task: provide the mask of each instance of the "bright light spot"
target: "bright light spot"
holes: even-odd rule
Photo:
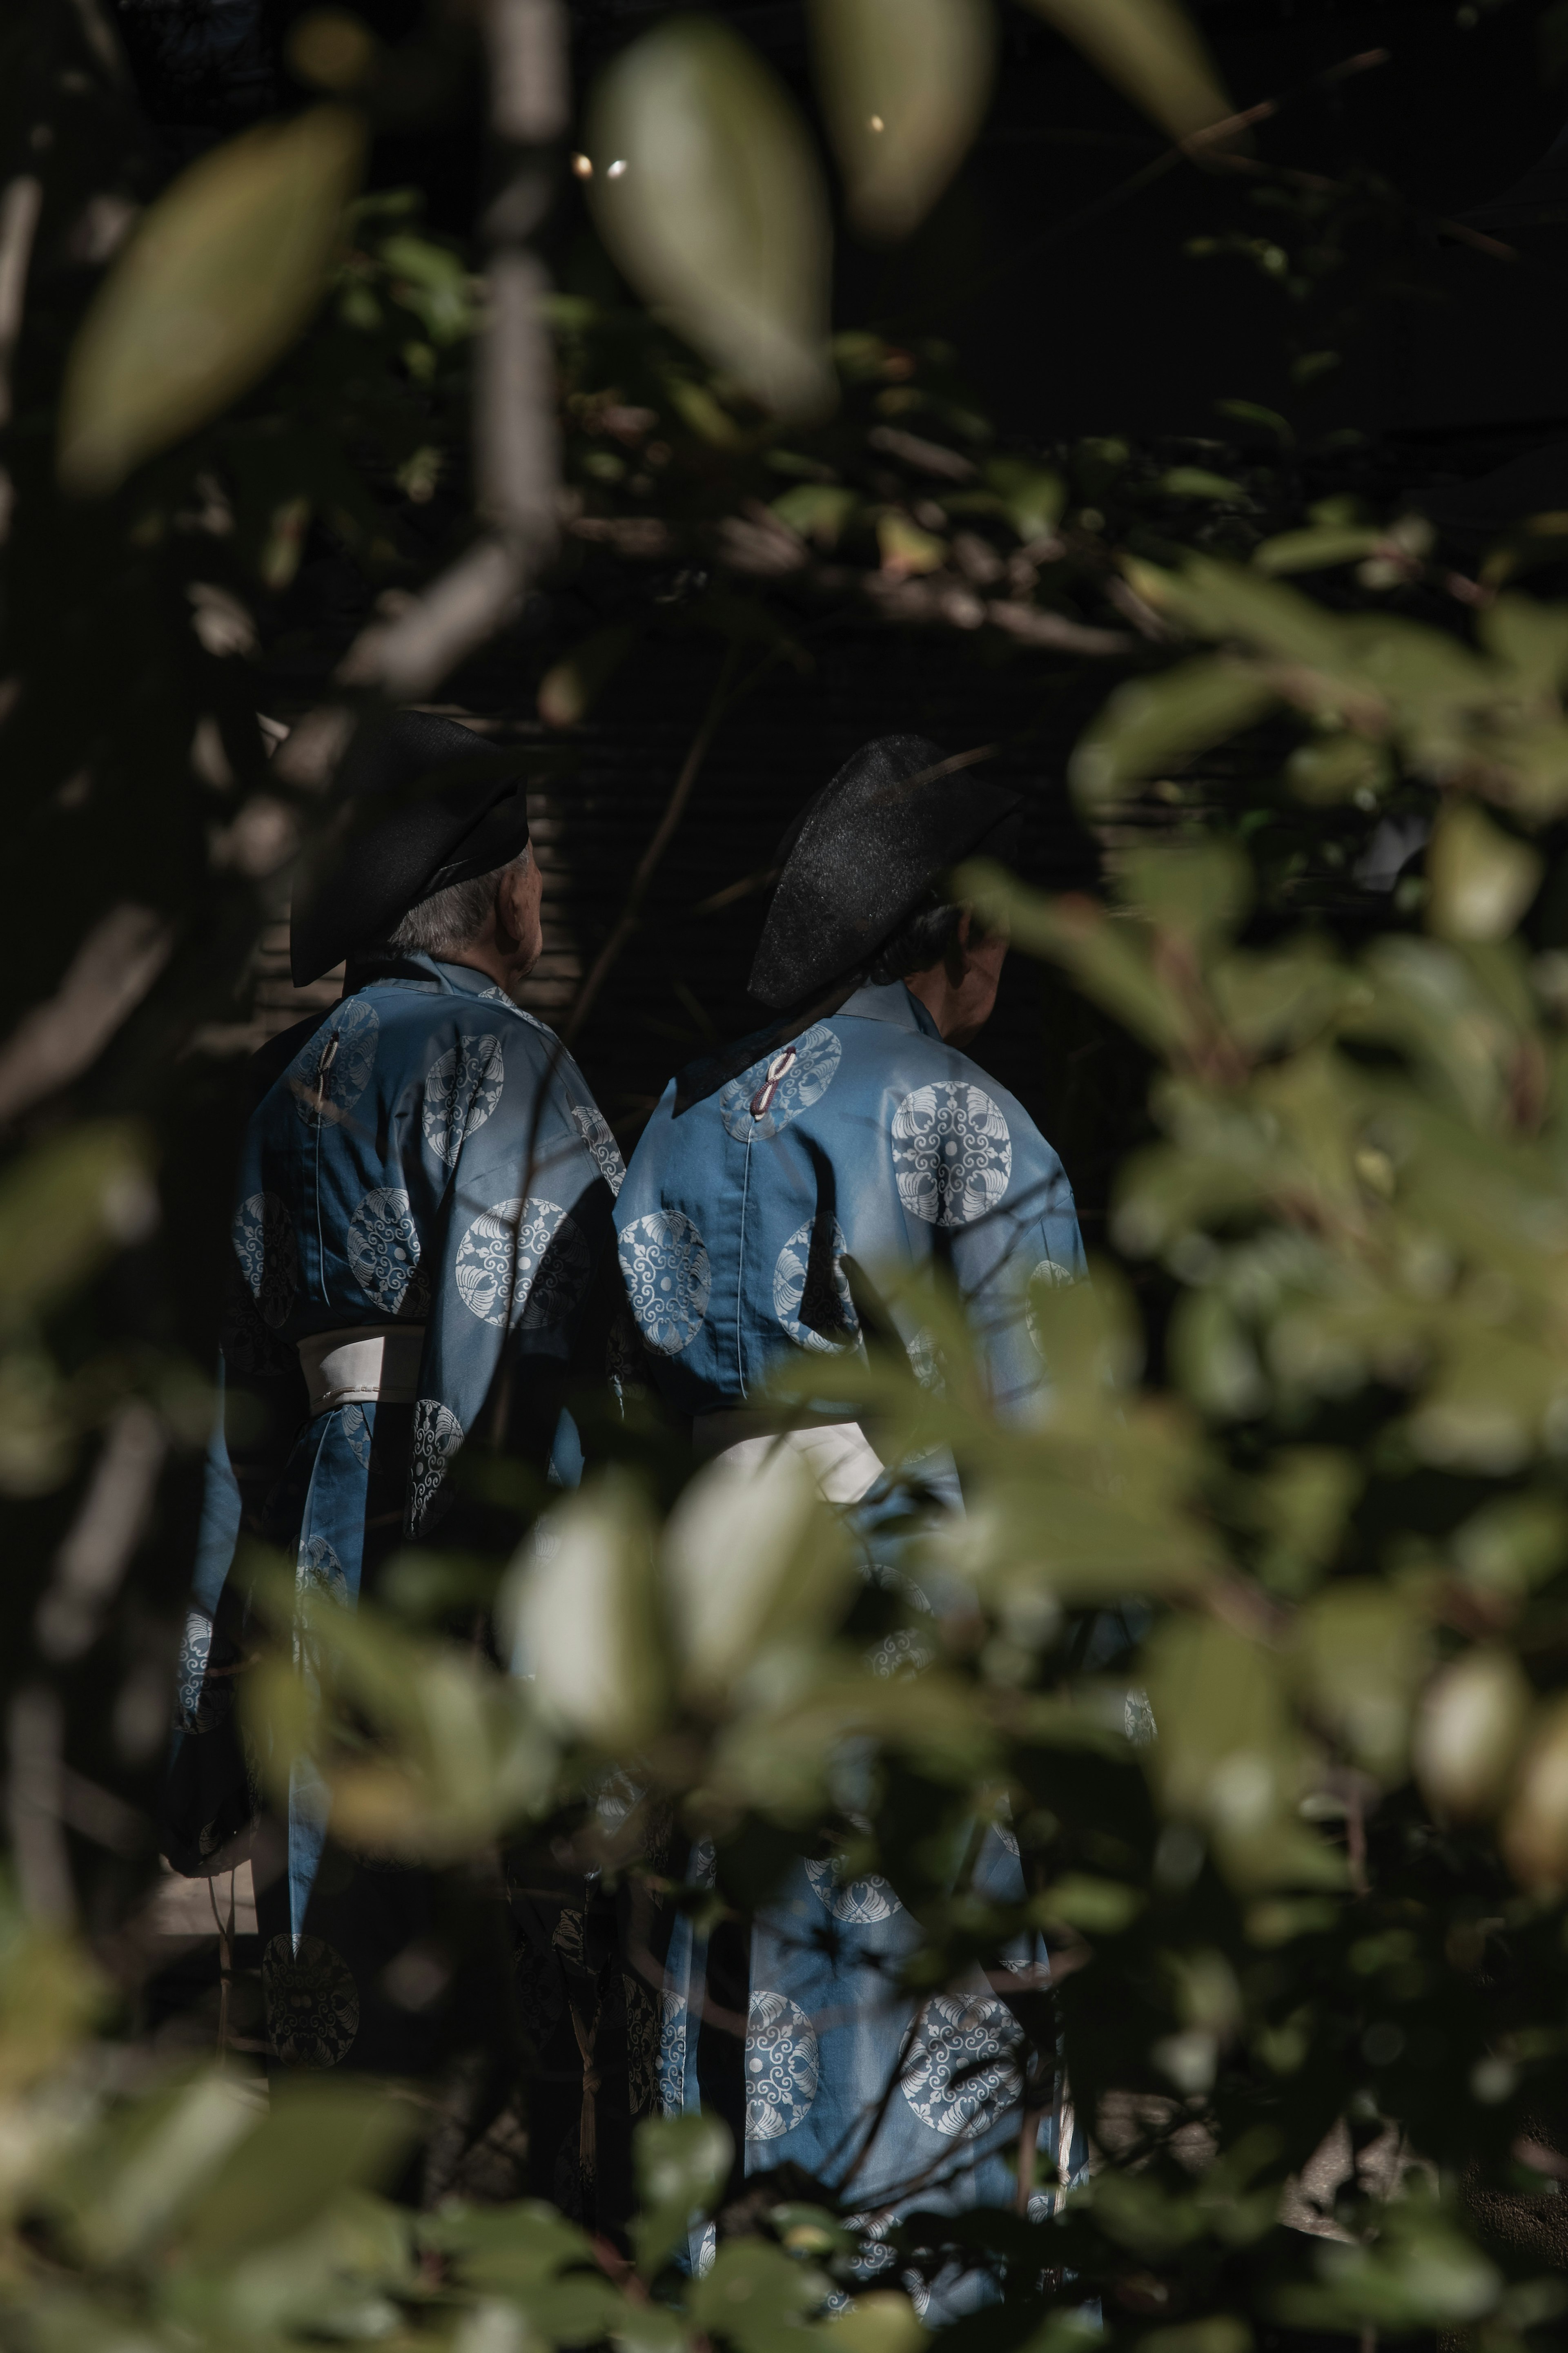
[[[607,169],[606,177],[612,180],[617,179],[625,174],[628,167],[626,160],[620,159],[611,163]]]
[[[885,128],[884,120],[879,115],[874,114],[868,117],[868,127],[872,133],[881,133]]]
[[[585,153],[578,153],[572,157],[571,168],[574,175],[581,179],[587,179],[593,176],[594,167],[592,161]]]

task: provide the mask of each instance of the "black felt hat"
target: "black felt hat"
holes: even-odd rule
[[[413,907],[447,887],[495,871],[518,856],[529,841],[525,786],[517,753],[498,753],[469,729],[433,715],[404,712],[350,755],[342,779],[345,802],[340,824],[306,857],[296,882],[291,924],[290,962],[294,985],[305,987],[361,946],[384,938]]]
[[[926,738],[889,734],[861,747],[807,807],[780,845],[781,873],[748,983],[752,995],[771,1008],[789,1007],[867,963],[914,910],[942,875],[993,836],[1021,808],[1020,796],[976,776]]]

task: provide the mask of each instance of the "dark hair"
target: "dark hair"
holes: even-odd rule
[[[933,886],[871,958],[867,968],[868,980],[881,986],[931,967],[947,955],[956,938],[964,908],[948,898],[939,887]],[[982,926],[972,915],[972,934],[982,936]]]

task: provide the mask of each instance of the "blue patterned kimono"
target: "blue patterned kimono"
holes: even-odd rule
[[[180,1729],[166,1810],[171,1859],[193,1873],[250,1819],[254,1805],[232,1724],[233,1674],[243,1654],[245,1603],[228,1576],[241,1527],[293,1554],[300,1589],[318,1588],[352,1605],[389,1553],[437,1531],[454,1545],[483,1504],[462,1494],[453,1467],[464,1445],[502,1450],[570,1480],[581,1470],[563,1392],[573,1373],[601,1378],[613,1273],[610,1217],[621,1157],[578,1070],[553,1035],[478,971],[415,954],[364,967],[338,1007],[273,1041],[257,1060],[258,1100],[246,1133],[233,1225],[234,1268],[222,1338],[226,1430],[215,1441],[180,1681]],[[327,1853],[326,1803],[310,1768],[298,1767],[290,1794],[285,1875],[259,1895],[271,2042],[279,2059],[420,2069],[417,2031],[402,2034],[377,1990],[386,1960],[425,1933],[423,1874]],[[300,1357],[376,1335],[402,1373],[401,1396],[310,1405]]]
[[[1059,1161],[1017,1102],[941,1036],[925,1007],[901,984],[863,987],[835,1013],[704,1094],[700,1078],[671,1082],[635,1153],[615,1212],[622,1277],[666,1400],[694,1421],[763,1399],[770,1373],[793,1359],[860,1344],[847,1259],[873,1288],[922,1378],[935,1371],[910,1272],[940,1261],[957,1282],[998,1407],[1020,1412],[1042,1391],[1046,1370],[1030,1330],[1029,1283],[1077,1279],[1085,1269],[1072,1195]],[[1020,2028],[1001,1992],[1041,1981],[1043,1955],[1022,1943],[991,1978],[982,1972],[915,2009],[895,1988],[899,1965],[919,1936],[895,1890],[882,1878],[847,1879],[833,1857],[798,1861],[752,1928],[747,1987],[724,1989],[723,2007],[749,2011],[742,2067],[746,2170],[795,2166],[862,2214],[1015,2200]],[[711,1957],[686,1917],[675,1923],[667,1966],[661,2088],[667,2112],[697,2105],[707,2094],[700,2050]],[[878,1581],[897,1583],[905,1489],[889,1477],[848,1510]],[[973,1883],[1005,1902],[1024,1894],[1016,1844],[1004,1829],[987,1830]],[[908,1635],[889,1637],[885,1672],[910,1656]]]

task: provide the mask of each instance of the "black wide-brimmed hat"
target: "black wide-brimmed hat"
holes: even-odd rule
[[[525,786],[517,754],[497,752],[468,728],[433,715],[405,711],[350,755],[342,782],[345,801],[342,822],[308,853],[296,881],[291,923],[290,964],[295,986],[307,986],[363,945],[383,939],[413,907],[451,885],[491,872],[518,856],[529,841]]]
[[[807,807],[779,845],[782,870],[748,983],[752,996],[771,1008],[790,1007],[868,963],[945,872],[998,832],[1022,807],[1019,795],[974,776],[962,754],[952,761],[928,738],[889,734],[858,749]]]

